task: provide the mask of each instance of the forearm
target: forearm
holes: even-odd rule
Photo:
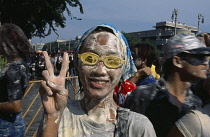
[[[22,100],[15,100],[17,101],[9,102],[4,102],[0,103],[0,112],[15,113],[17,113],[21,111],[22,109]]]
[[[142,77],[140,75],[136,73],[137,74],[133,74],[135,75],[133,76],[128,80],[131,82],[132,82],[136,84],[136,82]]]

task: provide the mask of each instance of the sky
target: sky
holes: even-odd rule
[[[184,23],[190,26],[198,27],[198,14],[202,14],[204,17],[204,24],[200,23],[200,32],[210,32],[210,0],[79,0],[83,6],[84,14],[81,14],[78,7],[69,7],[70,10],[73,16],[83,19],[81,20],[72,20],[66,15],[66,28],[56,28],[59,35],[59,37],[53,32],[48,36],[44,38],[32,37],[32,44],[52,42],[58,40],[74,40],[77,36],[81,36],[86,31],[96,25],[103,23],[107,23],[113,25],[121,31],[126,33],[149,30],[154,30],[153,26],[155,26],[156,22],[167,21],[172,21],[171,16],[174,9],[178,10],[178,16],[177,22]]]

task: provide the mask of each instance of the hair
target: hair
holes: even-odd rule
[[[172,59],[173,61],[173,57],[168,59],[167,59],[162,66],[162,71],[161,75],[163,75],[164,79],[168,80],[167,79],[167,77],[174,71],[173,68],[174,67],[173,63]]]
[[[137,58],[141,58],[143,60],[147,60],[146,63],[147,66],[150,67],[151,67],[156,58],[155,50],[152,45],[145,43],[139,43],[134,46],[135,48],[135,49],[133,57],[135,61]]]
[[[27,59],[32,53],[32,48],[30,43],[28,39],[25,35],[22,29],[16,25],[14,24],[3,24],[0,28],[0,43],[1,53],[6,57],[10,59],[12,59],[18,56],[22,58],[23,59]]]
[[[200,40],[201,40],[202,43],[208,47],[210,47],[210,33],[202,32],[204,33],[199,33],[196,37]]]

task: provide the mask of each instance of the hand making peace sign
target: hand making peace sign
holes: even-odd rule
[[[43,51],[44,56],[45,58],[46,66],[47,70],[44,70],[42,73],[43,77],[43,81],[41,83],[40,89],[40,93],[43,105],[45,112],[45,114],[49,115],[53,114],[61,114],[66,106],[68,97],[68,92],[66,88],[65,90],[65,80],[66,74],[68,70],[68,64],[69,62],[68,53],[65,52],[63,55],[63,59],[62,66],[60,73],[57,77],[56,75],[55,77],[53,67],[50,61],[50,59],[47,52],[45,51]]]

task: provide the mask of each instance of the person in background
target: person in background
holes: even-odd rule
[[[155,51],[153,47],[149,44],[141,43],[138,44],[136,44],[135,47],[134,55],[133,56],[135,64],[138,70],[137,73],[132,76],[129,80],[131,82],[135,83],[137,87],[138,86],[145,85],[157,82],[152,74],[151,68],[154,61],[156,57]]]
[[[25,130],[25,125],[23,120],[21,111],[22,109],[22,99],[24,95],[30,76],[29,70],[27,65],[25,61],[29,58],[29,56],[32,52],[31,46],[27,38],[21,28],[13,24],[3,24],[0,28],[0,55],[6,57],[8,62],[5,67],[0,73],[0,137],[6,136],[13,137],[23,137]]]
[[[204,88],[206,84],[209,81],[206,79],[203,79],[199,80],[195,82],[192,83],[191,89],[194,94],[198,96],[202,99],[203,103],[205,103],[209,100],[209,96],[210,98],[208,91],[207,93],[207,89]],[[210,33],[201,33],[196,36],[205,46],[210,47]],[[210,60],[208,63],[209,67],[210,65]],[[208,77],[210,76],[208,75],[207,75]]]
[[[209,114],[210,106],[209,102],[210,100],[210,69],[207,70],[207,79],[203,79],[195,82],[196,83],[192,83],[191,90],[198,96],[202,99],[204,105],[201,106],[203,107],[198,108],[195,110],[190,111],[175,123],[169,134],[169,137],[189,137],[187,136],[196,137],[205,137],[210,136],[210,123],[209,125],[210,119],[210,112]],[[201,33],[197,35],[197,37],[204,45],[209,47],[208,42],[210,42],[210,39],[206,36],[210,33]],[[210,64],[210,61],[208,64],[208,68],[209,68]]]
[[[207,76],[207,80],[206,78],[205,81],[203,85],[203,89],[207,94],[204,99],[205,102],[203,106],[190,111],[177,121],[170,131],[168,137],[209,137],[210,135],[210,70],[208,70]]]
[[[56,66],[55,53],[54,54],[53,52],[49,54],[50,58],[50,60],[55,71]]]
[[[138,70],[132,77],[122,83],[119,83],[116,87],[114,93],[115,100],[118,105],[122,106],[128,94],[129,94],[139,86],[154,83],[156,82],[155,76],[159,78],[157,75],[158,75],[155,70],[155,66],[151,64],[154,62],[155,58],[156,57],[154,48],[149,44],[141,43],[134,45],[134,47],[135,47],[133,51],[133,59]]]
[[[207,78],[208,61],[206,57],[208,55],[210,55],[210,49],[204,46],[195,36],[183,34],[178,34],[175,36],[171,37],[163,47],[162,49],[163,53],[163,70],[163,76],[154,84],[140,86],[129,95],[127,97],[125,101],[124,107],[129,108],[133,111],[146,115],[152,123],[155,129],[156,133],[158,137],[166,137],[176,121],[180,118],[190,110],[201,106],[202,102],[200,98],[193,94],[194,93],[190,90],[191,82]]]
[[[151,67],[152,74],[156,80],[160,79],[161,69],[161,67],[159,57],[156,57],[156,58],[153,63]]]
[[[70,76],[75,76],[76,75],[75,71],[74,62],[73,53],[70,53],[69,58],[70,63],[69,64],[69,70]]]
[[[56,61],[56,65],[54,66],[56,66],[56,70],[55,74],[58,75],[61,69],[62,59],[63,52],[59,52],[57,55]]]
[[[210,47],[210,33],[204,32],[203,33],[199,33],[197,36],[197,37],[202,43],[208,47]]]
[[[46,64],[47,64],[47,70],[42,72],[44,80],[41,84],[40,93],[44,109],[44,116],[38,132],[38,136],[55,137],[73,137],[77,136],[81,137],[85,136],[126,137],[156,137],[154,129],[150,121],[145,116],[120,107],[114,102],[113,95],[114,89],[119,82],[123,82],[136,72],[136,69],[132,59],[129,47],[127,41],[120,31],[111,25],[106,24],[102,24],[94,27],[87,31],[80,40],[74,53],[75,66],[80,82],[80,87],[85,97],[81,100],[69,100],[67,107],[68,92],[65,88],[65,78],[68,67],[69,58],[67,53],[64,53],[61,72],[57,77],[54,74],[47,52],[44,52]]]

